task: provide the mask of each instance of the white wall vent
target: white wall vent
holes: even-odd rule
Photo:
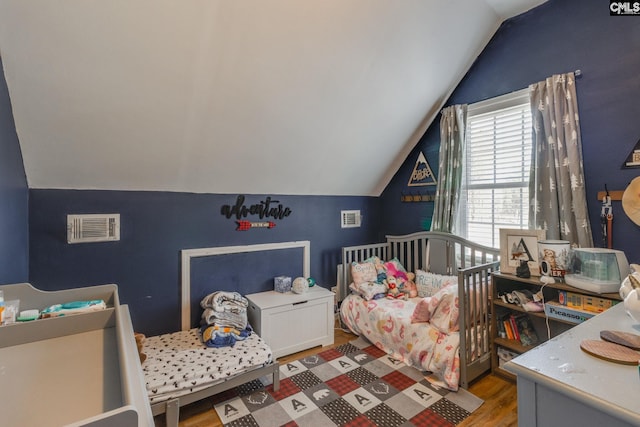
[[[68,243],[80,243],[93,242],[116,241],[120,240],[120,214],[85,214],[83,215],[67,215],[67,237]]]
[[[360,210],[342,210],[341,213],[341,228],[345,228],[360,227],[361,225],[361,215]]]

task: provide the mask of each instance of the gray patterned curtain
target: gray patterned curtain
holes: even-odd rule
[[[541,228],[546,230],[547,239],[567,240],[581,247],[593,247],[593,240],[588,215],[584,180],[582,151],[574,73],[554,75],[541,82],[529,86],[532,112],[534,146],[532,160],[532,172],[530,180],[530,194],[534,195],[531,200],[530,211],[530,228]]]
[[[439,156],[439,162],[438,181],[436,191],[431,231],[453,232],[455,214],[458,206],[462,174],[462,161],[465,143],[465,130],[467,111],[467,104],[451,106],[443,109],[441,115],[440,130],[441,142]]]

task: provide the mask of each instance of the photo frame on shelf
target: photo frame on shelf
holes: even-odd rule
[[[506,273],[515,274],[517,268],[522,260],[526,261],[532,276],[540,276],[538,245],[538,241],[546,240],[546,230],[512,229],[500,229],[500,271]]]

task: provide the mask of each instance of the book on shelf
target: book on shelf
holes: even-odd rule
[[[529,346],[537,344],[539,340],[531,319],[527,314],[523,314],[515,316],[515,323],[516,323],[520,341],[523,346]]]
[[[505,331],[504,325],[502,321],[498,320],[496,323],[497,329],[497,335],[501,338],[507,338],[506,329]]]
[[[518,341],[520,341],[520,334],[518,326],[516,322],[516,315],[515,317],[513,313],[509,315],[509,320],[513,333],[514,339]]]
[[[512,321],[511,317],[513,317],[509,311],[505,311],[497,314],[498,333],[503,332],[503,337],[512,340],[519,340],[516,337],[516,330],[515,325]]]
[[[515,338],[511,324],[509,320],[510,319],[505,319],[503,320],[502,320],[505,330],[506,334],[508,339],[512,340],[516,339]]]

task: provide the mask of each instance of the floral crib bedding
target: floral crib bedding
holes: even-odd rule
[[[446,297],[411,298],[407,300],[382,298],[367,300],[356,294],[347,295],[340,307],[341,317],[345,325],[354,333],[364,337],[391,356],[423,371],[431,372],[427,379],[437,385],[455,391],[459,388],[460,370],[459,348],[460,338],[457,326],[457,304],[451,305],[446,302],[453,302],[455,298],[449,298],[457,293],[457,286],[452,286],[445,291]],[[420,311],[432,313],[431,322],[415,319],[415,314]]]

